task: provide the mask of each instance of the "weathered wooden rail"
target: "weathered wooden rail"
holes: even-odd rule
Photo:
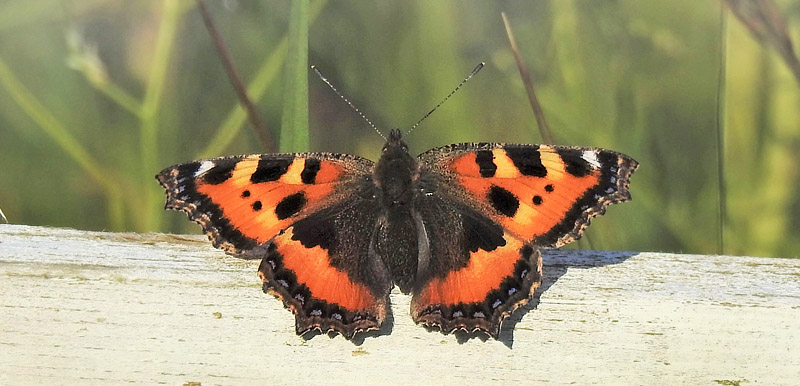
[[[203,236],[104,233],[14,225],[0,226],[0,384],[113,384],[134,383],[179,385],[199,381],[203,386],[282,383],[395,384],[461,383],[548,384],[798,384],[800,380],[800,260],[792,259],[615,252],[552,250],[545,254],[545,282],[536,304],[517,312],[505,326],[500,341],[442,335],[414,325],[408,314],[409,296],[392,293],[393,313],[388,329],[354,342],[321,334],[306,340],[294,334],[292,315],[275,299],[261,292],[256,272],[258,262],[238,260],[212,248]]]

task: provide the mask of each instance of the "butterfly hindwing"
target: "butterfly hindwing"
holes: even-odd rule
[[[538,249],[510,234],[487,217],[469,207],[438,197],[434,195],[420,197],[416,203],[417,209],[424,213],[423,221],[428,243],[429,254],[420,269],[411,305],[412,318],[418,323],[431,327],[437,327],[446,333],[456,330],[483,331],[497,338],[501,321],[515,309],[527,302],[532,292],[539,286],[541,275],[541,256]]]
[[[243,258],[262,259],[259,271],[264,290],[278,296],[295,314],[298,334],[313,329],[338,332],[350,338],[357,332],[379,328],[385,316],[391,281],[384,269],[366,248],[374,237],[379,208],[374,196],[371,178],[372,161],[353,156],[324,153],[303,153],[299,154],[270,154],[228,157],[196,161],[167,168],[156,176],[167,191],[167,208],[182,210],[193,220],[200,224],[215,246]]]
[[[498,144],[458,144],[430,150],[419,156],[421,167],[419,188],[422,193],[417,208],[426,214],[423,218],[430,245],[430,260],[427,273],[419,277],[412,303],[412,314],[419,323],[441,327],[446,333],[454,329],[481,330],[496,337],[503,319],[516,308],[526,303],[540,283],[542,270],[539,247],[557,247],[578,239],[591,218],[603,213],[609,204],[629,200],[628,179],[637,166],[636,161],[622,154],[602,149],[558,146]]]
[[[265,292],[275,294],[296,314],[296,331],[301,334],[313,329],[318,329],[324,332],[335,331],[350,339],[357,332],[378,329],[383,322],[387,313],[387,300],[392,284],[388,271],[374,253],[375,225],[379,209],[375,202],[357,196],[320,211],[298,221],[274,238],[268,244],[246,254],[262,259],[259,272]]]

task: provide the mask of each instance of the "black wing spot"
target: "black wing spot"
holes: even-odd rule
[[[493,160],[494,157],[492,152],[484,150],[485,151],[478,151],[476,154],[476,163],[479,167],[480,172],[481,176],[485,178],[494,177],[497,167]]]
[[[259,211],[262,209],[262,205],[261,201],[255,201],[252,205],[252,209],[255,211]]]
[[[520,204],[518,199],[509,191],[499,186],[493,185],[489,190],[487,197],[495,209],[502,214],[508,217],[513,217],[515,214]]]
[[[231,178],[236,165],[239,162],[235,159],[224,159],[226,160],[217,161],[215,165],[203,175],[203,181],[208,184],[215,185],[220,184]]]
[[[503,236],[503,231],[501,227],[488,220],[483,221],[469,216],[463,216],[462,224],[465,234],[466,246],[467,250],[474,253],[481,249],[485,251],[490,251],[494,250],[498,247],[506,245],[506,241]]]
[[[507,155],[522,174],[528,176],[543,177],[547,176],[547,170],[541,161],[541,156],[537,146],[533,146],[529,147],[510,147],[505,149]]]
[[[242,198],[245,198],[250,197],[251,194],[249,190],[244,190],[241,195]]]
[[[336,248],[338,244],[336,237],[337,226],[335,220],[331,218],[321,220],[317,218],[311,221],[307,218],[296,222],[292,229],[292,239],[300,242],[305,248],[311,248],[318,246],[329,251]]]
[[[301,179],[304,184],[315,184],[315,179],[317,174],[320,169],[320,159],[306,158],[303,171],[301,173]]]
[[[199,160],[194,162],[188,163],[175,166],[174,168],[178,170],[179,180],[189,177],[194,177],[195,173],[199,170],[200,166]],[[161,171],[157,177],[159,181],[163,181],[162,177],[163,178],[168,178],[165,177],[172,168],[168,168]]]
[[[274,181],[278,180],[281,176],[285,174],[292,162],[292,160],[270,159],[263,159],[259,161],[257,169],[251,176],[251,182],[256,183],[260,183]]]
[[[288,218],[296,214],[306,205],[307,201],[306,196],[301,192],[299,192],[286,197],[278,203],[275,209],[275,212],[279,220],[283,220]]]
[[[549,193],[553,192],[554,190],[554,186],[551,184],[547,184],[545,187],[545,191]]]
[[[559,149],[557,151],[564,163],[566,172],[578,178],[584,177],[590,174],[592,170],[590,165],[582,156],[582,151],[575,149]]]
[[[533,204],[537,205],[541,205],[543,201],[542,197],[538,195],[535,195],[532,200]]]

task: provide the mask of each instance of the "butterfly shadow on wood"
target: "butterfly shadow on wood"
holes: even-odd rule
[[[571,268],[588,269],[623,263],[631,257],[635,256],[638,252],[620,251],[609,251],[550,249],[542,249],[543,273],[541,286],[535,292],[529,303],[521,307],[503,322],[498,340],[504,343],[507,347],[512,348],[514,341],[514,332],[517,325],[529,311],[536,309],[541,301],[541,296],[560,280]]]

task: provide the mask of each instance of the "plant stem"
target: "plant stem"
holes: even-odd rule
[[[288,40],[288,51],[285,66],[284,103],[281,125],[280,152],[288,152],[308,151],[309,146],[308,107],[308,34],[309,4],[308,0],[293,0],[291,4]]]

